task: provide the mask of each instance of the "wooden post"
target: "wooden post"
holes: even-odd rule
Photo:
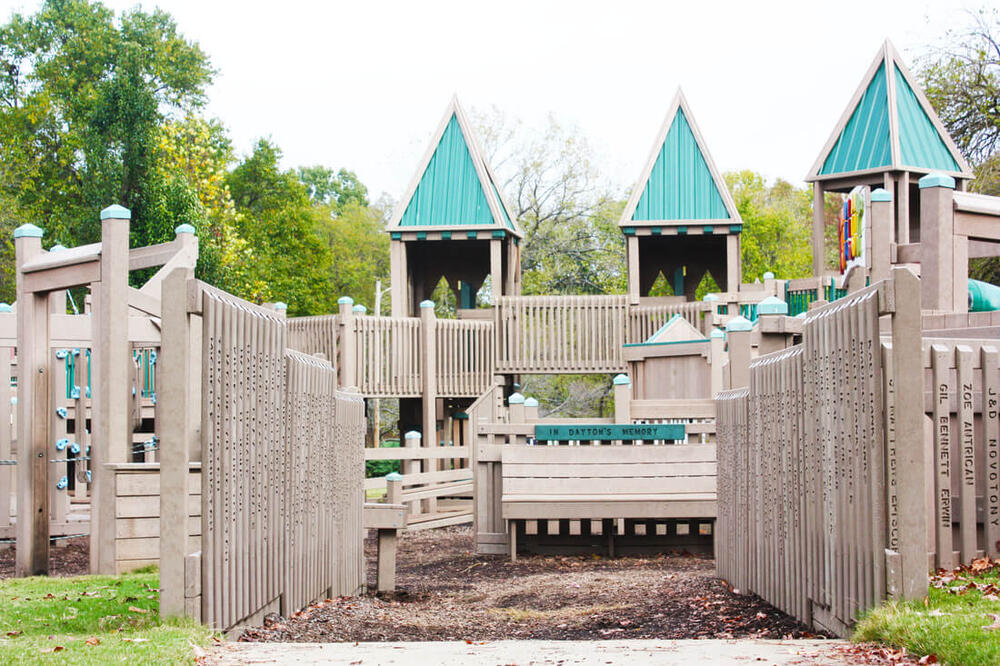
[[[395,584],[396,555],[398,538],[398,529],[378,529],[377,556],[377,592],[390,592],[394,590]],[[397,473],[390,473],[385,477],[387,489],[386,503],[396,505],[401,503],[401,475]]]
[[[710,334],[710,351],[711,355],[710,360],[711,364],[710,375],[711,397],[715,398],[719,392],[723,391],[723,370],[726,359],[725,350],[725,334],[720,328],[713,328]]]
[[[423,447],[437,447],[437,412],[436,408],[437,398],[436,319],[433,301],[425,300],[420,303],[421,333],[421,371],[423,384],[422,391],[422,409]],[[422,472],[438,471],[439,459],[423,460]],[[429,513],[437,513],[437,499],[432,497],[423,500],[424,510]]]
[[[526,398],[520,393],[515,392],[508,397],[509,415],[509,419],[511,423],[526,423],[525,404]]]
[[[787,335],[783,332],[774,332],[774,322],[788,315],[788,306],[784,301],[774,296],[768,296],[758,304],[757,311],[760,329],[759,356],[787,348]]]
[[[287,318],[287,310],[288,306],[287,303],[280,301],[276,301],[272,306],[276,313],[283,319]]]
[[[620,374],[613,377],[615,416],[615,424],[631,424],[630,406],[632,395],[632,384],[630,378],[624,374]]]
[[[416,449],[420,448],[421,442],[421,433],[416,431],[410,431],[404,434],[404,444],[407,449]],[[417,473],[420,469],[420,461],[410,458],[402,462],[403,475],[411,475]],[[409,506],[409,513],[415,515],[421,513],[421,503],[417,501],[408,502]]]
[[[742,277],[741,274],[741,260],[740,235],[731,233],[727,237],[727,269],[726,288],[727,292],[732,293],[738,292]]]
[[[409,309],[408,276],[406,249],[405,243],[400,240],[392,240],[390,244],[391,280],[390,287],[391,317],[405,317],[410,315]]]
[[[160,437],[160,585],[161,589],[160,612],[161,617],[185,615],[185,562],[187,555],[187,501],[189,493],[189,463],[191,422],[200,410],[189,392],[191,368],[191,328],[187,305],[187,283],[193,276],[193,269],[180,267],[170,272],[161,284],[161,310],[162,314],[160,371],[158,391],[157,429]]]
[[[23,270],[25,263],[41,254],[42,229],[27,223],[14,231],[14,238],[17,272],[17,319],[18,381],[17,426],[18,457],[17,476],[17,543],[15,572],[17,576],[47,575],[49,563],[49,491],[48,456],[50,443],[48,435],[49,331],[48,300],[46,294],[26,291]]]
[[[92,357],[95,379],[92,392],[92,479],[90,560],[91,574],[115,574],[115,512],[116,508],[115,473],[106,465],[126,461],[131,448],[131,430],[128,418],[129,383],[128,376],[130,362],[127,324],[128,310],[128,251],[130,210],[114,205],[102,210],[101,280],[95,289],[92,322],[94,332]]]
[[[539,420],[538,409],[539,403],[534,397],[529,397],[525,399],[524,405],[526,422],[534,422]]]
[[[815,181],[813,185],[813,231],[812,238],[813,260],[813,275],[818,276],[823,275],[825,246],[824,242],[825,232],[825,202],[823,185],[821,181]]]
[[[495,238],[490,240],[490,260],[491,292],[492,305],[496,306],[502,293],[503,282],[502,267],[502,251],[501,240]]]
[[[953,272],[955,239],[954,232],[953,192],[955,185],[955,179],[942,173],[931,173],[919,179],[921,211],[920,209],[920,224],[921,298],[923,307],[929,310],[951,312],[955,309],[954,296],[955,289]]]
[[[354,387],[358,386],[358,381],[356,367],[356,334],[352,298],[345,296],[338,299],[339,312],[340,344],[339,379],[341,388]]]
[[[745,387],[749,385],[749,367],[751,359],[751,340],[753,324],[743,316],[737,316],[729,321],[726,327],[729,352],[729,388]]]
[[[871,206],[869,244],[868,251],[870,267],[870,276],[872,284],[889,278],[890,268],[890,236],[894,222],[891,216],[892,210],[892,194],[885,189],[879,188],[871,192]]]
[[[895,401],[895,422],[897,449],[897,494],[899,506],[906,509],[899,512],[900,567],[903,584],[902,597],[905,601],[926,597],[928,586],[926,465],[924,435],[924,375],[921,345],[921,282],[907,268],[897,267],[892,269],[895,311],[892,317],[892,366]]]
[[[898,181],[898,206],[896,206],[897,215],[894,218],[895,226],[897,233],[894,241],[900,244],[910,244],[910,173],[904,171]]]
[[[634,234],[627,237],[627,272],[629,303],[633,305],[638,305],[640,296],[639,259],[639,245],[638,238]]]

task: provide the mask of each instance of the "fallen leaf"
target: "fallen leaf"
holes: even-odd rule
[[[982,628],[985,630],[995,630],[1000,629],[1000,614],[987,614],[993,621],[990,625],[984,625]]]
[[[133,606],[129,606],[128,609],[130,612],[134,612],[138,613],[147,614],[150,612],[148,609],[143,609]]]
[[[16,637],[22,634],[22,631],[9,631],[5,634],[9,637]]]
[[[54,647],[41,650],[41,653],[54,653],[59,652],[65,649],[64,646],[54,646]]]
[[[151,639],[143,638],[122,638],[121,640],[124,642],[133,642],[137,643],[142,642],[147,642]]]
[[[934,654],[928,654],[918,660],[918,664],[934,664],[938,663],[938,660]]]
[[[86,638],[85,644],[91,646],[95,646],[100,644],[100,640],[96,637],[91,637],[87,639]]]

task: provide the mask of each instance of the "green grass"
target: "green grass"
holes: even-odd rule
[[[910,654],[919,656],[934,655],[941,663],[967,666],[1000,664],[1000,563],[987,565],[981,559],[976,570],[965,568],[933,577],[926,601],[888,602],[864,616],[858,624],[853,639],[860,642],[876,642],[906,649]],[[995,629],[983,628],[994,624],[999,626]]]
[[[84,576],[72,578],[48,578],[40,577],[0,581],[0,662],[7,664],[99,664],[120,663],[143,664],[169,664],[194,663],[194,645],[205,647],[211,638],[211,631],[190,620],[161,620],[158,615],[158,574],[146,572],[114,576]]]

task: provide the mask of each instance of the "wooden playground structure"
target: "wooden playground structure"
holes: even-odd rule
[[[129,211],[113,205],[101,213],[102,241],[86,247],[42,249],[42,230],[29,224],[16,230],[18,302],[0,313],[0,414],[11,426],[0,428],[0,547],[16,538],[18,575],[47,572],[49,544],[71,535],[90,534],[92,572],[113,573],[159,563],[164,615],[185,614],[227,631],[328,595],[357,593],[365,584],[362,542],[367,529],[379,534],[378,590],[391,589],[397,532],[472,522],[476,553],[510,556],[553,549],[612,554],[654,548],[714,549],[721,577],[811,624],[844,634],[860,612],[889,597],[912,598],[926,591],[926,570],[997,553],[1000,541],[998,375],[1000,312],[968,312],[968,258],[1000,255],[1000,199],[965,193],[968,167],[891,45],[885,44],[813,169],[820,232],[813,256],[823,258],[823,192],[848,192],[865,206],[842,251],[855,254],[843,272],[786,280],[767,273],[748,285],[741,282],[740,241],[743,223],[683,95],[678,91],[620,221],[628,258],[626,295],[522,296],[519,253],[524,237],[456,99],[451,101],[390,224],[392,316],[341,297],[337,313],[288,319],[285,304],[252,304],[195,279],[197,239],[190,225],[178,227],[175,241],[147,248],[128,249]],[[613,374],[613,417],[546,418],[536,400],[517,391],[523,375]],[[399,447],[365,447],[368,400],[399,399]],[[439,319],[429,298],[443,279],[458,303],[455,319]],[[364,479],[364,462],[399,459],[402,474]],[[695,289],[708,272],[725,291],[694,300]],[[129,287],[129,271],[162,266],[141,288]],[[675,297],[648,295],[660,275],[671,284]]]

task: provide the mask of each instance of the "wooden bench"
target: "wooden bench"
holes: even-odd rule
[[[511,445],[502,447],[502,517],[509,522],[511,560],[516,560],[517,545],[515,524],[520,520],[687,519],[716,518],[716,446],[712,444],[693,445]],[[609,534],[609,550],[613,553],[613,536]]]

